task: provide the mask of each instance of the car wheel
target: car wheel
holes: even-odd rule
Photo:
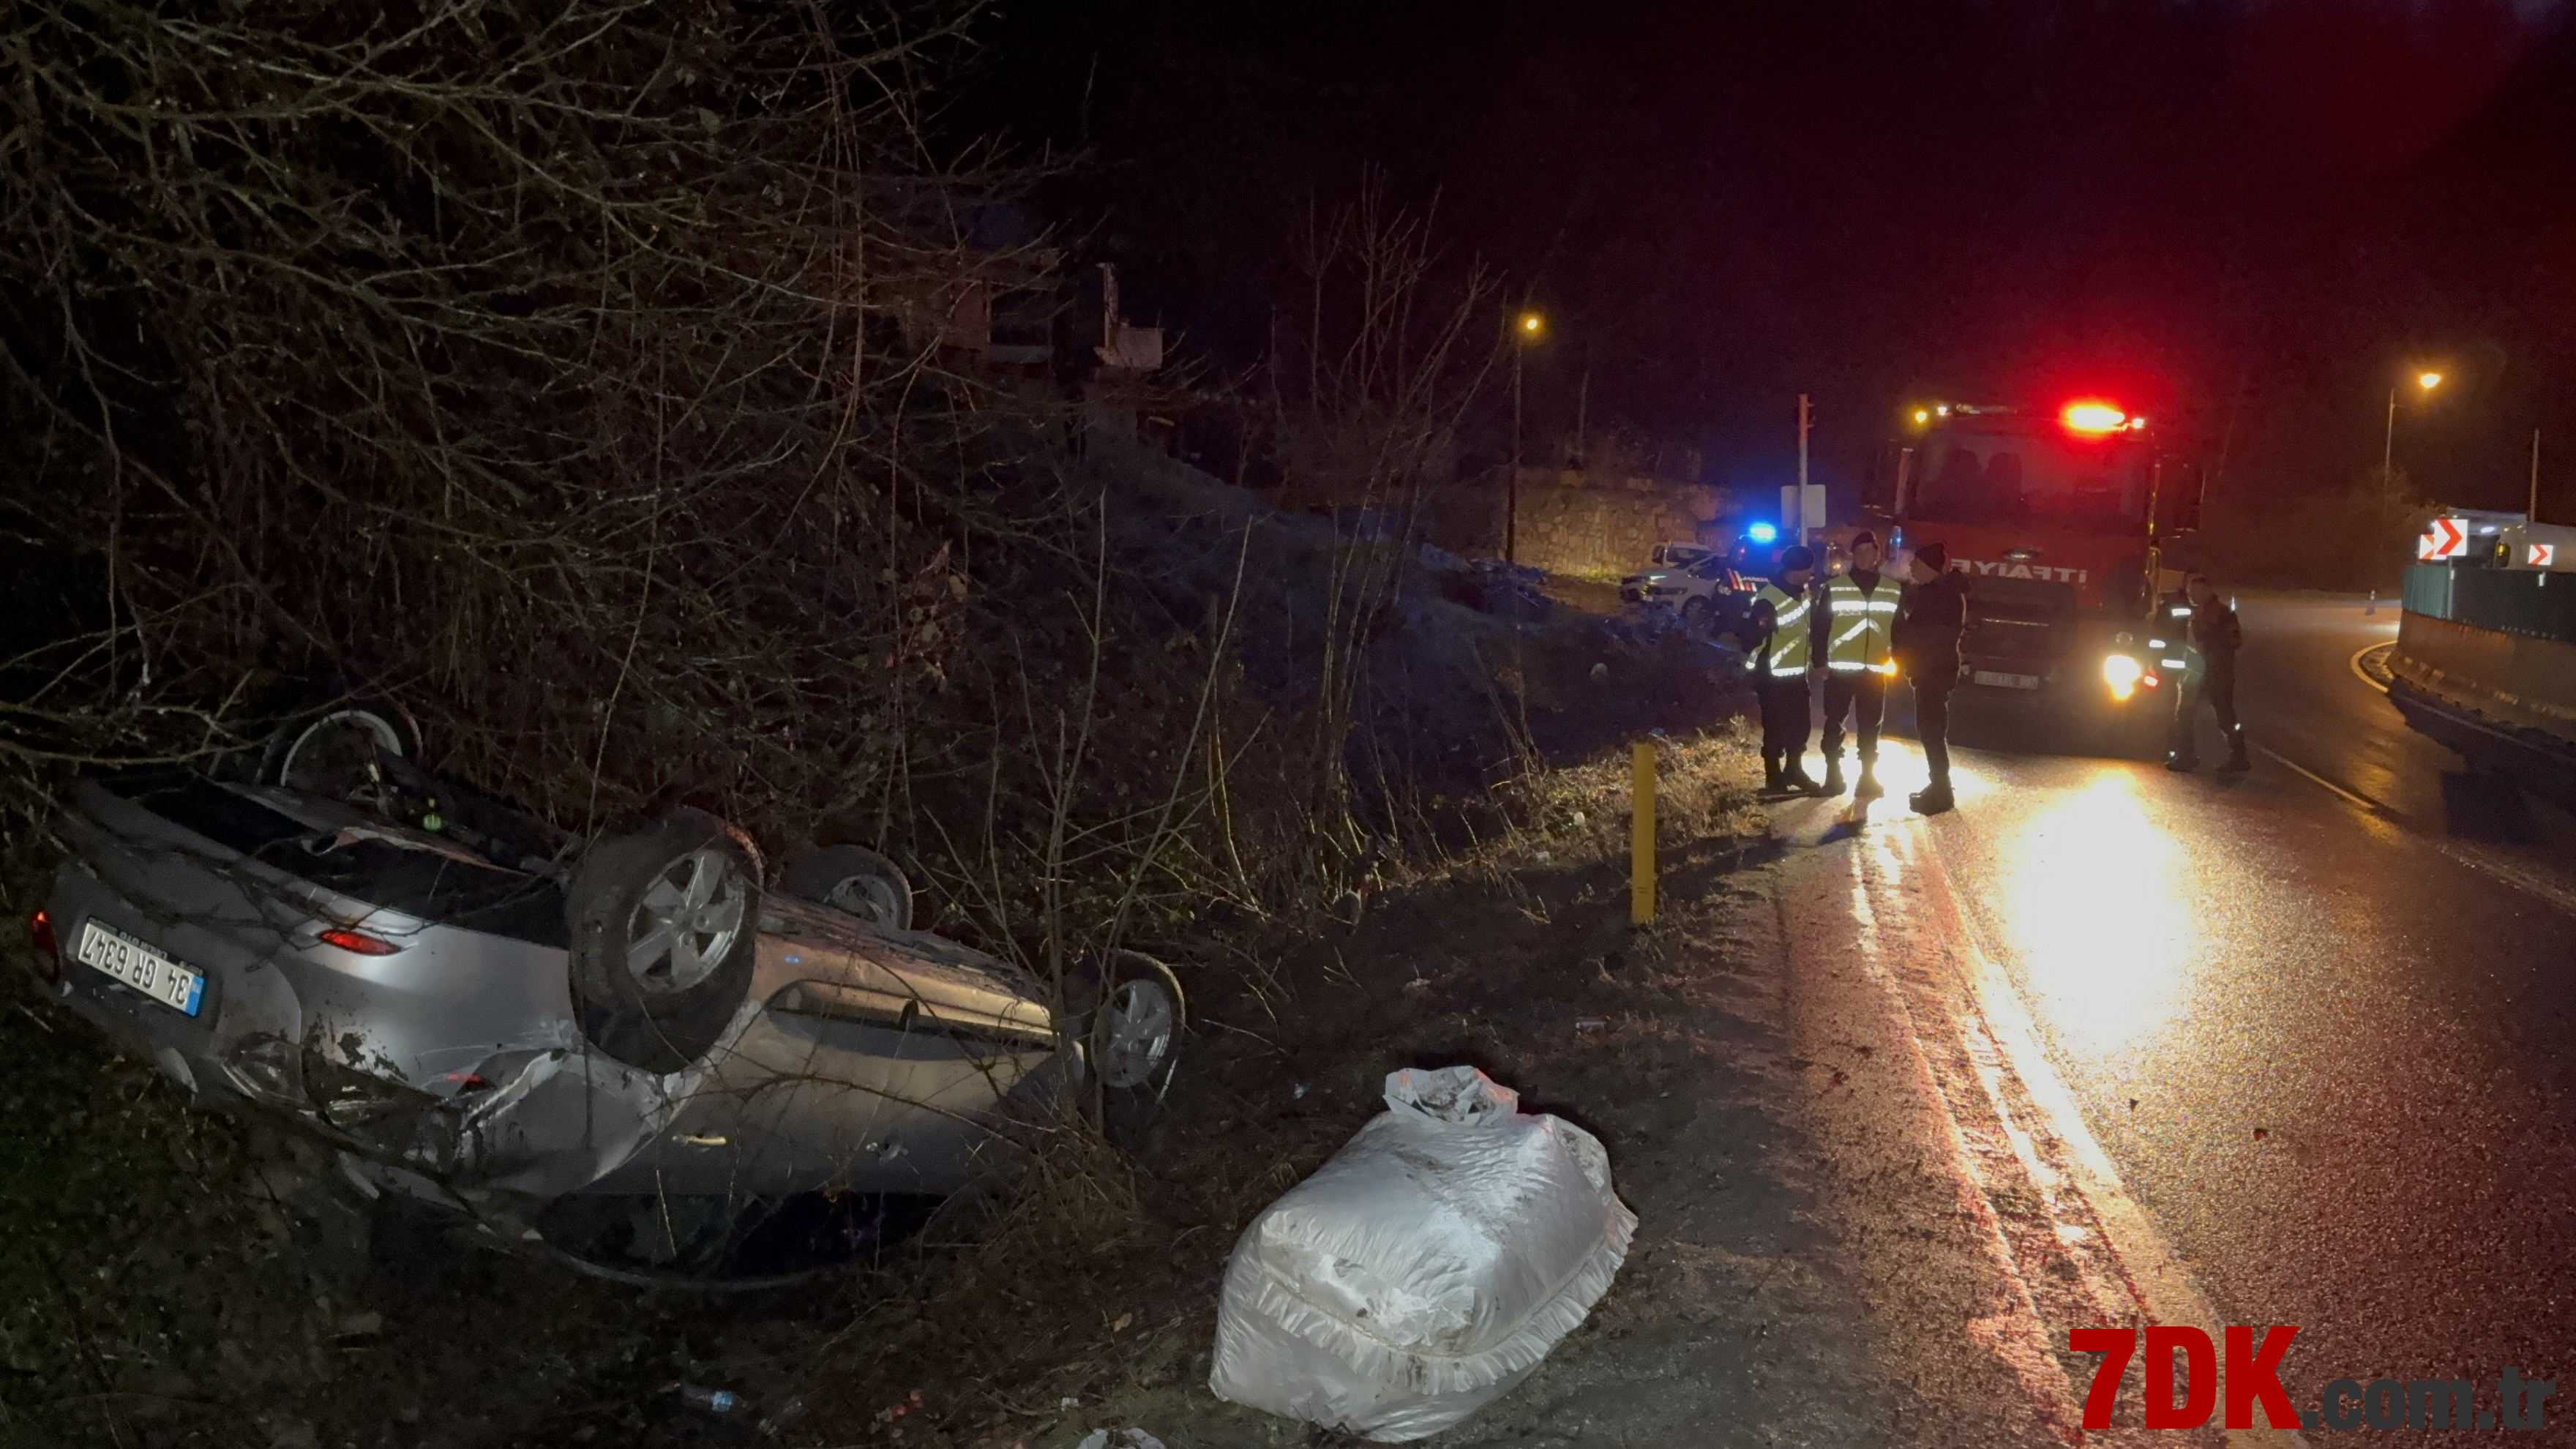
[[[1685,600],[1681,607],[1681,616],[1686,626],[1695,631],[1705,629],[1712,611],[1709,601],[1705,597],[1694,596]]]
[[[913,917],[913,890],[901,869],[886,856],[860,846],[845,844],[792,855],[781,870],[777,887],[787,895],[846,913],[877,927],[898,931],[910,931]]]
[[[263,751],[258,774],[259,782],[335,799],[347,799],[376,783],[370,772],[378,754],[413,759],[420,753],[419,729],[406,710],[382,700],[340,701],[289,720],[271,735]]]
[[[577,1019],[587,1040],[609,1056],[649,1072],[674,1073],[700,1060],[718,1041],[748,994],[756,952],[760,899],[758,854],[741,832],[710,815],[684,808],[648,830],[595,842],[575,869],[567,900],[572,929],[570,981]]]
[[[1180,1066],[1181,1036],[1189,1027],[1189,997],[1170,967],[1140,951],[1112,951],[1081,964],[1074,984],[1075,1006],[1079,1010],[1083,1061],[1097,1090],[1103,1125],[1115,1136],[1134,1129],[1160,1104]]]

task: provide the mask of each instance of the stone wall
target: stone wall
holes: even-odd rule
[[[1524,468],[1520,474],[1518,561],[1554,573],[1611,577],[1643,567],[1656,543],[1703,541],[1703,532],[1728,509],[1723,489],[1644,478],[1609,478],[1567,470]],[[1505,475],[1499,472],[1484,479],[1432,491],[1424,512],[1430,540],[1459,553],[1490,555],[1502,552],[1505,512]]]

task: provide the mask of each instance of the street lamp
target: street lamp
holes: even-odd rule
[[[1523,362],[1528,346],[1538,341],[1545,331],[1545,318],[1535,310],[1523,310],[1516,319],[1512,374],[1512,399],[1513,415],[1511,460],[1507,491],[1505,557],[1507,562],[1517,563],[1517,510],[1519,475],[1522,466]]]
[[[2393,385],[2389,392],[2383,448],[2383,478],[2391,471],[2393,464],[2393,426],[2399,388]],[[2444,382],[2444,374],[2435,370],[2426,369],[2417,371],[2414,380],[2422,393],[2428,396]]]

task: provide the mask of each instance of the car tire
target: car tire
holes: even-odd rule
[[[585,1038],[607,1056],[659,1075],[681,1071],[703,1059],[722,1037],[748,994],[755,961],[760,907],[759,853],[739,830],[704,812],[681,808],[646,830],[596,841],[576,865],[566,899],[571,929],[570,984],[576,1019]]]
[[[883,930],[910,931],[913,918],[913,892],[907,877],[889,857],[857,845],[845,844],[806,851],[790,856],[780,871],[777,888],[785,895],[842,912]]]
[[[1695,632],[1705,630],[1713,609],[1706,597],[1692,596],[1683,601],[1680,612],[1684,625]]]
[[[417,760],[422,742],[416,720],[398,705],[384,699],[344,698],[296,713],[270,734],[261,752],[256,776],[258,783],[343,799],[366,781],[363,770],[369,748],[386,755]]]
[[[1069,985],[1087,1076],[1088,1097],[1098,1111],[1102,1131],[1119,1145],[1130,1145],[1159,1109],[1176,1074],[1187,1022],[1187,997],[1171,967],[1140,951],[1116,950],[1082,961]]]

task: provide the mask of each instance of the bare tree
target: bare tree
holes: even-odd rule
[[[908,704],[941,676],[977,477],[993,463],[991,397],[940,361],[935,332],[901,325],[979,280],[1027,270],[1027,257],[970,245],[973,215],[1009,178],[932,157],[917,124],[926,68],[965,22],[967,9],[462,0],[414,10],[275,0],[213,8],[27,2],[7,7],[10,140],[0,151],[0,315],[17,487],[0,518],[79,600],[14,651],[0,754],[24,788],[62,760],[202,748],[245,682],[280,673],[366,679],[435,718],[452,761],[574,822],[633,808],[668,788],[698,788],[756,814],[765,800],[862,795],[897,762]]]
[[[1400,588],[1420,534],[1417,521],[1425,487],[1452,470],[1461,423],[1491,373],[1500,351],[1477,346],[1499,290],[1497,279],[1479,264],[1444,272],[1434,238],[1432,211],[1414,212],[1390,200],[1385,174],[1370,170],[1352,200],[1329,211],[1312,207],[1298,254],[1309,292],[1303,328],[1290,339],[1295,352],[1274,360],[1270,409],[1291,504],[1356,513],[1376,544],[1337,551],[1327,588],[1319,698],[1313,722],[1313,749],[1334,767],[1320,771],[1316,818],[1354,849],[1359,847],[1347,814],[1349,774],[1339,766],[1354,725],[1353,706],[1361,688],[1362,641]]]

